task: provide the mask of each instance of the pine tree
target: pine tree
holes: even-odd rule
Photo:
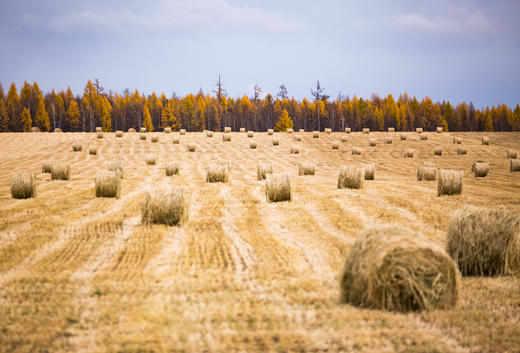
[[[161,127],[164,128],[169,127],[176,131],[180,128],[180,124],[179,124],[175,115],[174,116],[173,102],[171,101],[167,101],[166,106],[162,109],[161,120]]]
[[[50,130],[50,123],[48,114],[45,108],[45,104],[44,99],[40,91],[40,95],[38,96],[38,100],[35,118],[35,126],[37,126],[40,130],[45,132]]]
[[[80,113],[77,101],[73,98],[70,102],[69,107],[66,114],[66,126],[68,127],[69,131],[77,131],[79,127],[79,123]]]
[[[279,117],[278,121],[274,129],[278,132],[286,132],[288,128],[292,129],[293,127],[293,122],[291,118],[288,113],[288,111],[284,109]]]
[[[30,110],[26,107],[25,107],[22,112],[21,117],[21,121],[22,131],[25,132],[30,132],[32,127],[32,121],[30,113]]]
[[[102,96],[98,96],[97,106],[96,109],[99,113],[100,124],[102,128],[102,131],[107,132],[108,132],[112,131],[111,116],[111,112],[112,108],[109,101],[108,101],[106,97]]]
[[[143,120],[143,125],[146,129],[147,132],[151,132],[154,131],[153,124],[152,126],[151,116],[147,105],[145,103],[143,110],[143,116],[144,122]]]

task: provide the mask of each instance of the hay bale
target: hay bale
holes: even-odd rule
[[[53,163],[50,161],[44,161],[42,164],[42,173],[52,173]]]
[[[389,133],[394,133],[395,132],[395,128],[391,127],[389,127],[388,130]]]
[[[123,131],[118,130],[115,132],[115,136],[119,138],[122,138],[123,136]]]
[[[346,136],[341,136],[340,139],[342,143],[344,143],[348,141],[348,137]]]
[[[79,141],[75,141],[77,142],[74,142],[72,146],[72,150],[75,152],[82,151],[82,145]]]
[[[118,173],[108,172],[101,172],[96,176],[95,181],[95,193],[96,197],[116,198],[120,198],[121,186],[121,178]]]
[[[231,140],[231,133],[224,133],[222,136],[223,141],[226,142],[230,142]]]
[[[279,138],[277,137],[273,137],[272,139],[272,143],[274,146],[278,146],[279,144]]]
[[[16,199],[20,199],[35,198],[37,194],[37,180],[35,174],[27,173],[20,173],[11,176],[10,185],[10,190],[12,198]]]
[[[159,141],[159,137],[156,135],[152,135],[151,138],[151,142],[153,143],[157,143]]]
[[[402,133],[400,135],[400,140],[407,140],[407,135]]]
[[[140,140],[146,140],[147,138],[146,133],[140,133]]]
[[[436,146],[434,149],[434,155],[436,155],[441,156],[442,154],[442,147],[440,146]]]
[[[438,133],[442,133],[443,132],[443,128],[441,127],[436,127],[436,132]]]
[[[188,152],[195,152],[196,150],[196,144],[194,143],[189,143],[187,148]]]
[[[134,133],[137,131],[133,128],[129,128],[128,131],[130,133]]]
[[[520,160],[511,159],[510,162],[510,172],[520,172]]]
[[[271,202],[290,201],[291,199],[291,194],[290,181],[289,174],[270,174],[266,175],[266,195],[267,201]]]
[[[54,131],[56,133],[62,133],[63,132],[61,128],[55,128]]]
[[[333,141],[332,144],[332,149],[339,149],[340,144],[339,141]]]
[[[352,128],[349,127],[345,128],[345,133],[349,133],[347,134],[351,133],[351,129]]]
[[[250,149],[255,149],[257,148],[257,144],[256,141],[250,141],[249,145]]]
[[[416,132],[419,134],[423,133],[423,128],[416,128]]]
[[[376,146],[377,144],[377,139],[375,138],[369,138],[369,146]]]
[[[365,169],[361,168],[355,168],[351,166],[345,166],[340,168],[338,179],[338,189],[348,188],[353,189],[358,189],[362,188],[364,177],[365,179]]]
[[[409,229],[395,225],[386,225],[365,229],[357,238],[345,263],[340,283],[341,289],[341,301],[360,307],[400,312],[404,312],[437,309],[447,309],[456,306],[459,300],[460,275],[454,262],[444,250],[421,235]]]
[[[299,176],[308,175],[315,175],[316,166],[314,163],[310,162],[300,162],[298,166],[298,174]]]
[[[428,140],[428,136],[426,135],[421,134],[420,136],[420,140],[423,141],[424,140]]]
[[[313,138],[319,138],[319,131],[313,131]]]
[[[32,133],[37,133],[42,131],[37,127],[32,127],[31,130]]]
[[[300,153],[300,149],[299,146],[291,146],[290,151],[291,154],[298,154]]]
[[[209,183],[216,183],[218,182],[227,183],[229,178],[229,170],[228,165],[211,164],[207,169],[206,176],[206,182]]]
[[[100,127],[96,127],[95,130],[96,133],[102,132],[102,128]]]
[[[257,174],[258,180],[262,180],[266,179],[266,175],[268,174],[272,174],[273,172],[272,164],[270,163],[259,163],[257,169]]]
[[[393,140],[391,136],[387,136],[386,138],[385,136],[385,143],[388,144],[392,144]]]
[[[180,138],[178,136],[174,136],[173,138],[172,136],[172,143],[175,144],[180,144]]]
[[[303,129],[299,129],[298,133],[299,131],[299,133],[303,133],[306,131]]]
[[[245,133],[246,132],[245,128],[240,128],[239,132],[240,130],[240,133]]]
[[[154,192],[148,191],[145,196],[141,211],[142,219],[142,224],[164,224],[168,226],[181,225],[188,219],[188,204],[184,196],[184,190],[180,187],[176,187],[165,190],[158,190]]]
[[[69,180],[71,175],[71,168],[70,164],[60,163],[55,163],[53,166],[51,173],[51,180]]]
[[[97,155],[98,149],[97,147],[89,147],[89,154],[92,155]]]
[[[414,150],[412,149],[405,149],[403,152],[403,156],[406,158],[413,158],[414,154]]]
[[[232,129],[231,131],[231,127],[224,127],[224,133],[231,133]]]
[[[487,162],[480,160],[476,160],[478,161],[474,162],[471,169],[474,174],[475,177],[486,177],[489,171],[489,163],[485,163]]]
[[[213,132],[211,131],[207,131],[206,134],[207,137],[213,137]]]
[[[297,134],[295,134],[294,137],[294,141],[299,141],[297,142],[301,141],[302,137],[301,139],[301,135]]]
[[[272,129],[268,129],[267,133],[269,134],[267,135],[273,135],[274,134],[274,130]]]
[[[483,136],[481,139],[481,144],[484,145],[489,145],[490,143],[490,138],[487,136]]]
[[[332,132],[333,131],[329,128],[325,128],[324,131],[326,134],[331,134]]]
[[[507,153],[507,158],[514,159],[518,158],[517,157],[517,151],[512,150],[508,150]]]
[[[124,177],[124,170],[123,166],[122,161],[118,160],[111,162],[109,166],[108,167],[108,171],[114,172],[119,178],[123,179]]]
[[[248,131],[247,134],[248,139],[249,138],[253,138],[254,136],[254,132],[252,131]]]
[[[362,149],[359,147],[353,146],[352,149],[352,155],[361,155],[362,153]]]
[[[466,155],[467,153],[467,149],[464,147],[457,147],[457,155]]]
[[[103,137],[103,133],[102,132],[98,132],[97,134],[97,138],[100,139],[104,138]]]
[[[459,137],[454,137],[453,140],[453,144],[462,144],[462,139]]]
[[[295,131],[291,128],[287,128],[286,132],[288,133],[292,133]]]
[[[418,168],[417,175],[417,180],[420,181],[424,180],[427,181],[434,181],[436,177],[436,173],[437,169],[434,167],[423,165]]]
[[[472,207],[457,210],[448,228],[446,250],[454,260],[463,276],[485,276],[520,275],[520,215],[516,212],[492,209],[484,209]]]
[[[148,154],[150,155],[146,156],[145,161],[146,161],[146,165],[155,165],[156,163],[156,155],[154,154]]]
[[[166,176],[178,175],[179,173],[179,164],[176,162],[167,162],[165,165],[165,172]]]
[[[146,133],[147,131],[148,130],[144,127],[141,127],[140,129],[140,133]]]
[[[163,131],[165,132],[163,133],[171,133],[171,127],[165,127]]]
[[[463,179],[463,172],[454,170],[440,169],[438,176],[438,196],[445,195],[453,195],[462,193]]]
[[[361,169],[362,167],[365,171],[364,178],[366,180],[374,180],[375,176],[375,164],[369,164],[361,163]]]
[[[362,130],[363,134],[369,134],[370,133],[370,129],[368,128],[363,128]]]
[[[185,135],[186,134],[186,130],[184,129],[180,129],[179,134],[181,135]]]

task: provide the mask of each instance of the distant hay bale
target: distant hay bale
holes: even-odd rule
[[[181,135],[185,135],[186,134],[186,130],[184,129],[180,129],[179,134]]]
[[[118,130],[115,132],[115,136],[119,138],[123,137],[123,131]]]
[[[279,144],[279,138],[275,137],[272,138],[272,143],[274,146],[278,146]]]
[[[441,127],[437,127],[436,130],[437,133],[442,133],[443,132],[443,128]]]
[[[295,131],[291,128],[287,128],[286,132],[287,130],[287,133],[292,133]]]
[[[436,173],[437,169],[434,167],[429,166],[425,165],[423,165],[418,168],[417,175],[417,180],[420,181],[424,180],[427,181],[434,181],[436,177]]]
[[[423,134],[420,135],[420,139],[421,141],[424,140],[428,140],[428,136]]]
[[[363,128],[362,130],[363,134],[369,134],[370,133],[370,129],[368,128]]]
[[[445,195],[453,195],[462,193],[463,179],[463,172],[454,170],[440,169],[438,175],[438,196]]]
[[[230,142],[231,140],[231,133],[224,133],[222,136],[223,141],[226,142]]]
[[[35,174],[27,173],[19,173],[11,176],[10,185],[10,190],[12,198],[16,199],[20,199],[35,198],[37,195],[37,180]]]
[[[147,131],[148,130],[144,127],[141,127],[140,129],[140,133],[146,133]]]
[[[454,137],[453,140],[453,144],[462,144],[462,139],[459,137]]]
[[[104,138],[103,137],[103,133],[102,132],[98,132],[97,134],[97,138],[100,139]]]
[[[257,148],[257,144],[256,141],[250,141],[249,145],[250,149],[255,149]]]
[[[80,142],[76,141],[77,142],[74,142],[72,146],[72,150],[75,152],[82,151],[82,144]]]
[[[363,308],[379,309],[388,311],[403,312],[438,309],[448,309],[456,306],[459,300],[460,280],[460,275],[454,262],[444,250],[411,229],[393,225],[386,225],[365,229],[356,239],[345,263],[340,282],[341,290],[341,301]]]
[[[188,146],[188,152],[195,152],[196,150],[196,144],[194,143],[189,143]]]
[[[333,133],[331,132],[333,131],[329,128],[325,128],[324,132],[327,134]]]
[[[389,127],[388,130],[389,133],[391,133],[395,132],[395,128],[391,127]]]
[[[167,162],[165,165],[165,172],[166,176],[178,175],[179,173],[179,164],[176,162]]]
[[[257,169],[257,174],[258,180],[262,180],[266,179],[266,175],[268,174],[272,174],[273,172],[272,164],[270,163],[259,163]]]
[[[140,133],[140,140],[146,140],[147,137],[145,133]]]
[[[348,137],[346,136],[341,136],[340,139],[342,143],[344,143],[348,141]]]
[[[303,133],[306,131],[303,129],[299,129],[298,133],[299,131],[299,133]]]
[[[42,164],[42,173],[50,173],[52,172],[53,164],[51,161],[44,161]]]
[[[176,187],[165,190],[158,190],[154,192],[149,191],[145,194],[145,198],[141,209],[142,221],[143,224],[163,224],[170,226],[182,225],[188,218],[188,205],[184,195],[184,190],[180,187]]]
[[[299,146],[291,146],[290,151],[291,154],[298,154],[300,153],[300,149]]]
[[[297,134],[295,134],[294,137],[294,141],[299,141],[297,142],[301,141],[302,137],[301,139],[301,135]]]
[[[345,128],[345,133],[351,133],[351,129],[352,128],[349,127]]]
[[[406,158],[413,158],[414,156],[414,150],[412,149],[405,149],[403,152],[403,156]]]
[[[156,155],[154,154],[148,154],[145,159],[146,165],[155,165],[156,163]]]
[[[122,161],[118,160],[111,162],[109,166],[108,167],[108,171],[114,172],[119,178],[123,179],[124,177],[124,170],[123,166]]]
[[[61,128],[55,128],[54,131],[56,133],[62,133],[63,132]]]
[[[231,133],[232,129],[231,131],[231,127],[224,127],[224,133]]]
[[[269,202],[291,201],[291,194],[290,181],[289,174],[266,174],[266,197]]]
[[[213,137],[213,132],[211,131],[207,131],[206,134],[207,137]]]
[[[512,150],[508,150],[507,153],[507,158],[514,159],[518,158],[517,157],[517,151]]]
[[[369,138],[369,146],[376,146],[377,144],[377,139],[375,138]]]
[[[388,144],[392,144],[393,140],[391,136],[387,136],[386,138],[385,136],[385,143]]]
[[[332,144],[332,149],[339,149],[340,144],[339,141],[333,141]]]
[[[361,165],[359,166],[365,170],[364,177],[365,180],[374,180],[375,178],[375,164],[369,164],[361,163]]]
[[[100,127],[96,127],[95,130],[96,133],[102,132],[102,128]]]
[[[457,155],[466,155],[467,153],[467,149],[464,147],[457,147]]]
[[[520,160],[512,159],[510,159],[510,172],[520,172]]]
[[[489,171],[489,163],[485,163],[487,162],[480,160],[476,160],[478,161],[474,162],[471,169],[474,174],[475,177],[486,177]]]
[[[442,156],[440,155],[442,155],[442,151],[443,151],[441,146],[436,146],[434,149],[434,155]]]
[[[164,129],[164,133],[171,133],[171,127],[165,127]]]
[[[361,155],[362,153],[362,149],[359,147],[353,146],[352,149],[352,155]]]
[[[402,133],[400,135],[400,140],[407,140],[407,135]]]
[[[473,207],[467,207],[456,212],[448,228],[446,249],[448,253],[454,260],[463,276],[483,276],[520,275],[520,215],[516,212],[493,209],[484,209]]]
[[[487,136],[483,136],[481,140],[481,144],[484,145],[489,145],[490,143],[490,138]]]
[[[129,128],[128,131],[130,133],[134,133],[137,131],[133,128]]]
[[[113,198],[119,198],[121,190],[121,178],[118,173],[110,172],[101,172],[96,176],[95,181],[95,193],[96,197]]]
[[[180,144],[180,138],[178,136],[174,136],[173,138],[172,136],[172,144]]]
[[[70,164],[62,163],[55,163],[53,166],[51,173],[51,180],[69,180],[71,175],[71,168]]]
[[[421,133],[423,133],[423,128],[416,128],[416,132],[420,134]]]
[[[98,149],[97,147],[89,147],[89,155],[97,155]]]
[[[240,133],[245,133],[246,132],[245,128],[240,128],[239,132],[240,130]]]
[[[159,137],[156,135],[152,135],[151,138],[151,142],[153,143],[157,143],[159,141]]]
[[[267,135],[273,135],[274,131],[273,129],[268,129],[267,133],[269,134]]]
[[[299,176],[310,175],[315,175],[316,166],[314,163],[310,162],[300,162],[298,166],[298,174]]]
[[[313,138],[319,138],[319,131],[313,131]]]
[[[346,188],[353,189],[358,189],[362,188],[364,177],[365,179],[365,169],[361,168],[357,168],[350,166],[344,166],[340,168],[338,179],[338,189],[342,189]]]
[[[254,136],[254,132],[252,131],[248,131],[247,134],[248,139],[249,138],[253,138]]]
[[[228,165],[211,164],[207,169],[206,176],[206,182],[209,183],[215,183],[219,182],[223,183],[227,183],[229,178],[229,170]]]
[[[32,133],[37,133],[42,131],[37,127],[32,127],[31,130]]]

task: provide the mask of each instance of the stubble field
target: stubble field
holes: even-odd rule
[[[447,227],[455,211],[465,205],[520,211],[520,173],[510,173],[506,150],[520,150],[520,133],[424,133],[429,139],[421,142],[417,133],[408,133],[408,140],[399,141],[399,133],[372,133],[368,135],[356,134],[321,133],[318,140],[303,132],[301,142],[293,141],[294,134],[279,133],[280,146],[273,146],[267,133],[256,133],[252,139],[244,133],[232,133],[232,142],[224,142],[219,132],[208,138],[204,133],[148,133],[145,141],[139,139],[139,133],[125,133],[121,139],[108,132],[99,140],[94,133],[72,133],[0,134],[0,348],[0,352],[100,352],[225,351],[333,352],[338,351],[389,352],[520,352],[520,279],[509,276],[491,278],[475,277],[462,279],[460,304],[455,309],[403,314],[363,309],[340,303],[339,276],[351,246],[361,230],[375,224],[395,223],[414,229],[444,248]],[[182,186],[189,201],[189,219],[181,228],[141,224],[141,204],[146,190],[165,190],[172,186]],[[462,195],[437,197],[437,181],[417,181],[416,170],[423,161],[431,161],[438,167],[464,170]],[[256,180],[258,162],[272,162],[274,172],[289,172],[291,179],[292,202],[268,203],[265,196],[265,181]],[[95,175],[117,159],[125,166],[120,199],[95,198],[94,184]],[[376,163],[375,180],[365,182],[361,190],[337,189],[339,166]],[[10,175],[17,172],[36,172],[39,184],[37,199],[13,200],[9,192]],[[46,159],[71,163],[72,175],[70,181],[54,181],[40,170]],[[230,163],[229,183],[206,184],[206,168],[213,163]],[[477,179],[471,173],[471,166],[477,159],[491,163],[489,176]],[[316,164],[315,176],[298,176],[298,162],[307,160]],[[168,160],[180,162],[180,176],[165,177],[164,165]],[[345,134],[348,138],[336,151],[331,144]],[[145,165],[147,154],[157,155],[156,166]],[[403,149],[415,149],[414,158],[403,158]],[[72,143],[81,140],[83,151],[72,152]],[[350,154],[354,145],[364,149],[360,156]],[[443,146],[443,156],[434,156],[434,146]],[[481,136],[490,136],[490,146],[481,145]],[[456,148],[466,146],[468,155],[457,155]],[[451,144],[453,136],[462,137],[462,145]],[[300,154],[288,153],[293,145],[300,146]],[[196,152],[187,152],[188,143],[196,143]],[[88,148],[98,146],[98,155],[89,155]],[[394,135],[393,144],[384,144],[384,137]],[[376,147],[369,146],[368,138],[378,138]],[[251,139],[258,143],[257,149],[249,149]],[[151,135],[160,136],[157,144],[150,141]],[[174,136],[180,137],[180,144],[171,143]]]

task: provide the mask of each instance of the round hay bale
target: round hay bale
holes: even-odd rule
[[[475,177],[486,177],[489,171],[489,163],[485,163],[487,162],[481,160],[477,160],[477,161],[473,163],[471,170],[473,172]]]
[[[314,163],[310,162],[300,162],[298,166],[298,174],[299,176],[310,175],[315,175],[316,166]]]
[[[344,166],[340,168],[338,179],[338,189],[342,189],[346,188],[353,189],[358,189],[362,188],[364,177],[365,179],[365,169],[361,168],[355,168],[351,166]]]
[[[386,225],[365,229],[357,238],[347,258],[341,278],[341,301],[360,307],[400,312],[453,308],[459,302],[460,275],[454,262],[444,250],[421,235],[407,228],[394,225]]]
[[[42,173],[52,173],[53,163],[54,162],[48,161],[44,161],[42,164]]]
[[[423,141],[424,140],[428,140],[428,136],[426,135],[421,134],[420,136],[420,140]]]
[[[441,156],[442,154],[442,147],[440,146],[436,146],[434,149],[434,155],[436,155]]]
[[[178,175],[179,173],[179,164],[176,162],[167,162],[165,165],[165,172],[166,176]]]
[[[346,136],[341,136],[340,139],[342,143],[344,143],[348,141],[348,137]]]
[[[453,195],[462,193],[463,179],[463,172],[454,170],[440,169],[438,176],[438,196],[445,195]]]
[[[240,133],[245,133],[246,132],[245,128],[240,128],[239,132],[240,130]]]
[[[110,171],[114,173],[120,178],[123,179],[124,177],[124,170],[123,166],[122,161],[118,160],[111,162],[109,166],[108,167],[108,171]]]
[[[300,149],[299,146],[291,146],[290,151],[291,154],[298,154],[300,153]]]
[[[254,132],[252,131],[248,131],[247,134],[248,139],[249,138],[253,138],[254,136]]]
[[[400,140],[407,140],[407,135],[402,133],[400,135]]]
[[[144,127],[141,127],[140,129],[140,133],[146,133],[147,131],[148,130]]]
[[[100,127],[96,127],[95,130],[96,133],[102,132],[102,128]]]
[[[333,131],[329,128],[325,128],[324,131],[326,134],[331,134],[332,132]]]
[[[213,132],[211,131],[207,131],[206,134],[207,137],[213,137]]]
[[[350,132],[351,134],[351,129],[352,128],[348,127],[344,129],[346,130],[344,132],[349,134]]]
[[[295,134],[294,137],[294,141],[299,141],[297,142],[301,141],[301,135],[297,134]]]
[[[395,128],[391,127],[389,127],[388,130],[389,133],[394,133],[395,132]]]
[[[231,127],[224,127],[224,133],[231,133],[232,129],[231,131]]]
[[[319,138],[319,131],[313,131],[313,138]]]
[[[206,182],[209,183],[215,183],[219,182],[223,183],[227,183],[229,178],[229,170],[227,165],[212,164],[207,168],[206,177]]]
[[[277,137],[273,137],[272,140],[272,145],[274,146],[278,146],[279,144],[279,138]]]
[[[292,133],[295,131],[291,128],[287,128],[286,132],[288,133]]]
[[[181,135],[185,135],[186,134],[186,130],[184,129],[180,129],[179,134]]]
[[[123,131],[119,130],[118,129],[115,133],[115,136],[119,138],[122,138],[123,136]]]
[[[462,139],[459,137],[454,137],[453,140],[453,144],[462,144]]]
[[[189,143],[188,146],[187,150],[189,151],[187,152],[195,152],[196,150],[196,144],[194,143]]]
[[[437,169],[434,167],[427,166],[423,165],[418,168],[417,176],[417,180],[420,181],[424,180],[427,181],[434,181],[436,177],[436,173]]]
[[[299,131],[299,133],[303,133],[306,131],[303,129],[299,129],[298,133]]]
[[[95,193],[96,197],[116,198],[120,198],[121,186],[121,178],[118,173],[110,172],[101,172],[96,176],[95,181]]]
[[[457,155],[466,155],[467,153],[467,149],[464,147],[457,147]]]
[[[51,180],[69,180],[71,175],[71,168],[70,164],[62,163],[55,163],[53,166],[51,173]]]
[[[56,133],[62,133],[63,132],[61,128],[55,128],[54,131]]]
[[[413,158],[414,154],[414,150],[412,149],[405,149],[403,152],[403,156],[406,158]]]
[[[151,138],[151,142],[154,143],[155,143],[159,142],[159,136],[155,135],[152,135]]]
[[[369,138],[369,146],[376,146],[377,144],[377,139],[375,138]]]
[[[37,195],[37,180],[35,174],[27,173],[19,173],[11,176],[10,185],[10,190],[12,198],[16,199],[20,199],[35,198]]]
[[[483,276],[520,275],[520,215],[516,212],[492,209],[485,209],[473,207],[469,207],[456,211],[448,229],[446,250],[454,260],[463,276]]]
[[[369,134],[370,133],[370,129],[368,128],[363,128],[362,130],[363,134]]]
[[[340,144],[339,141],[333,141],[332,144],[332,149],[339,149]]]
[[[140,133],[140,140],[146,140],[147,138],[146,133]]]
[[[73,143],[72,148],[73,151],[76,152],[82,151],[82,144],[78,141],[77,141]]]
[[[180,144],[180,138],[178,136],[174,136],[173,138],[172,136],[172,144]]]
[[[155,165],[156,163],[156,155],[154,154],[149,154],[145,159],[146,165]]]
[[[130,133],[134,133],[137,131],[133,128],[129,128],[128,131]]]
[[[98,149],[97,147],[89,147],[89,155],[97,155]]]
[[[375,176],[375,164],[369,164],[361,163],[361,165],[360,165],[365,171],[364,176],[364,180],[374,180]]]
[[[32,133],[37,133],[42,131],[37,127],[32,127],[31,130]]]
[[[510,161],[510,172],[520,172],[520,160],[512,159]]]
[[[268,129],[267,133],[269,134],[267,135],[273,135],[274,134],[274,130],[272,129]]]
[[[188,204],[184,196],[184,190],[180,187],[176,187],[165,190],[158,190],[154,192],[148,191],[145,196],[141,211],[142,219],[142,224],[164,224],[168,226],[182,225],[188,218]]]
[[[507,153],[507,158],[514,159],[518,158],[517,157],[517,151],[512,150],[508,150]]]
[[[423,133],[423,128],[416,128],[416,132],[419,134]]]
[[[443,132],[443,128],[441,127],[437,127],[436,130],[437,133],[442,133]]]
[[[352,149],[352,155],[361,155],[362,153],[362,149],[359,147],[353,146]]]
[[[266,174],[266,197],[268,202],[272,202],[291,201],[291,194],[290,181],[289,174],[285,173],[286,174]]]
[[[164,133],[171,133],[171,127],[165,127],[164,129]]]
[[[250,141],[249,144],[250,149],[255,149],[257,148],[257,144],[256,141]]]
[[[104,138],[103,137],[103,133],[102,132],[98,132],[97,134],[97,138],[100,139]]]
[[[385,143],[388,144],[392,144],[393,140],[391,136],[387,136],[386,138],[385,136]]]
[[[490,143],[490,138],[487,136],[483,136],[481,140],[481,144],[484,145],[489,145]]]
[[[266,179],[266,175],[268,174],[272,174],[273,172],[272,164],[270,163],[259,163],[258,166],[257,170],[257,174],[258,180],[262,180]]]
[[[226,142],[230,142],[231,140],[231,133],[224,133],[222,136],[223,141]]]

